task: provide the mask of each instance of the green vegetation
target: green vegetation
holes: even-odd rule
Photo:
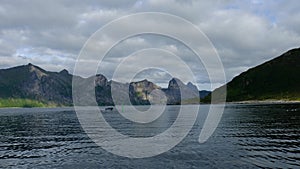
[[[142,98],[143,97],[143,93],[141,92],[136,92],[135,95],[136,93],[136,97]]]
[[[0,107],[22,107],[26,108],[37,107],[53,107],[57,106],[56,104],[44,103],[44,102],[28,99],[20,99],[14,98],[2,99],[1,97],[0,102]]]
[[[64,105],[68,105],[72,104],[72,76],[65,71],[58,72],[49,72],[44,70],[37,66],[30,64],[27,65],[19,66],[6,69],[0,69],[0,98],[5,99],[1,102],[5,102],[3,106],[10,105],[15,106],[15,104],[18,106],[31,106],[38,107],[46,105],[47,106],[53,106],[50,103],[54,102],[58,104]],[[9,98],[19,99],[21,100],[8,101],[4,101]],[[30,99],[25,101],[22,99]]]
[[[71,106],[73,101],[72,92],[72,78],[77,79],[83,87],[89,84],[90,80],[95,80],[97,85],[95,92],[96,100],[99,105],[114,105],[111,94],[111,85],[113,81],[109,82],[103,75],[97,75],[95,79],[92,77],[86,79],[78,76],[73,76],[66,71],[56,72],[49,72],[31,64],[5,69],[0,69],[0,107],[44,107]],[[250,69],[236,77],[225,86],[223,86],[213,91],[214,103],[223,102],[225,95],[224,89],[227,88],[226,101],[230,102],[249,101],[266,101],[271,100],[294,101],[300,101],[300,48],[291,50],[276,58]],[[197,96],[196,88],[192,83],[185,85],[178,79],[174,78],[170,81],[167,89],[161,89],[166,93],[168,104],[173,105],[180,104],[180,94],[178,94],[178,86],[184,86],[182,92],[193,93],[194,98],[183,100],[182,104],[210,103],[212,95],[207,91],[200,91],[201,101]],[[135,105],[149,105],[148,95],[153,90],[159,88],[154,84],[144,79],[143,81],[131,83],[129,90],[131,103]],[[120,100],[116,103],[130,104],[127,100],[128,88],[128,84],[114,82],[116,86],[115,90],[119,91]]]
[[[231,102],[234,101],[262,100],[276,100],[295,101],[300,100],[300,60],[300,48],[291,50],[276,58],[260,65],[256,67],[252,68],[236,77],[231,81],[227,85],[227,101]],[[225,87],[224,85],[220,88],[215,90],[214,93]],[[206,101],[210,99],[210,96],[206,97]]]
[[[200,98],[196,97],[194,98],[193,98],[182,100],[182,102],[181,103],[185,105],[190,104],[199,104],[200,102]]]

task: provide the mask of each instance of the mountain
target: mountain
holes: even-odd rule
[[[145,79],[145,80],[140,81],[138,82],[134,82],[130,83],[129,87],[130,99],[131,103],[135,105],[149,105],[150,103],[151,92],[157,89],[161,89],[160,87],[149,81]]]
[[[186,84],[176,78],[170,80],[167,88],[162,88],[151,82],[145,79],[141,81],[128,83],[121,83],[110,80],[109,82],[106,77],[100,74],[88,78],[84,78],[70,74],[66,69],[59,72],[50,72],[32,64],[29,64],[6,69],[0,69],[0,107],[3,99],[7,102],[19,102],[19,100],[6,100],[9,99],[30,99],[26,102],[39,101],[33,103],[37,105],[41,105],[39,102],[45,103],[52,103],[56,105],[72,105],[73,100],[72,93],[72,79],[77,79],[83,87],[89,84],[94,84],[96,100],[99,105],[130,104],[138,105],[161,104],[166,103],[170,105],[179,104],[196,104],[200,101],[199,97],[205,102],[209,101],[212,93],[208,91],[198,91],[197,87],[190,82]],[[231,102],[234,101],[265,100],[269,99],[280,100],[300,100],[300,48],[290,50],[278,57],[246,71],[240,74],[227,84],[213,91],[215,93],[220,93],[227,86],[227,101]],[[111,91],[116,91],[117,98],[113,99]]]
[[[199,91],[199,95],[200,99],[203,99],[210,94],[211,94],[211,91],[204,90],[200,90],[202,91]]]
[[[190,82],[186,85],[180,80],[177,78],[172,78],[169,82],[168,88],[164,89],[163,90],[167,97],[167,103],[170,104],[181,104],[181,100],[185,101],[189,101],[186,103],[192,104],[196,104],[200,102],[199,96],[199,92],[196,86],[194,85]]]
[[[0,107],[1,105],[1,99],[28,99],[45,103],[52,103],[56,105],[72,105],[73,100],[72,93],[72,79],[75,78],[84,89],[87,85],[94,84],[96,100],[99,105],[129,104],[138,105],[161,104],[167,103],[168,104],[180,104],[181,98],[184,100],[188,100],[188,103],[199,103],[199,92],[196,86],[191,83],[185,84],[178,79],[174,78],[170,80],[168,88],[164,89],[145,79],[141,81],[128,83],[121,83],[110,80],[109,82],[104,75],[98,74],[92,77],[84,78],[70,74],[66,69],[59,72],[50,72],[32,64],[29,64],[0,70]],[[113,100],[111,91],[116,91],[118,97]],[[87,98],[91,92],[87,92],[83,91]],[[191,102],[190,99],[196,100],[196,102]],[[85,97],[81,98],[74,98],[84,100]]]
[[[278,100],[300,100],[300,48],[296,48],[288,51],[280,56],[248,70],[240,74],[227,84],[227,101],[231,102],[234,101],[261,100],[271,99]],[[226,86],[223,86],[213,91],[216,92]]]
[[[7,69],[0,70],[0,98],[26,98],[36,100],[42,100],[48,102],[53,102],[64,105],[70,105],[72,102],[72,90],[71,86],[72,82],[72,75],[68,73],[68,71],[64,70],[60,72],[49,72],[44,70],[37,66],[31,64],[25,65]]]

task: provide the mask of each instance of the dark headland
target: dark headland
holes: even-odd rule
[[[300,102],[300,48],[296,48],[288,51],[281,55],[273,59],[248,70],[244,72],[237,76],[225,86],[221,86],[220,88],[214,90],[213,92],[217,92],[223,88],[227,86],[227,102],[246,103],[275,103],[296,102]],[[205,98],[208,103],[210,99],[210,95]]]

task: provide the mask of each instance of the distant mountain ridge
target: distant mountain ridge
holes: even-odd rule
[[[227,86],[227,101],[232,102],[238,101],[261,100],[296,100],[300,101],[300,48],[297,48],[290,50],[279,56],[273,59],[246,71],[237,76],[225,86],[223,86],[213,91],[213,92],[217,92],[223,88]],[[204,99],[206,100],[210,100],[210,95]]]
[[[96,100],[99,105],[114,105],[115,103],[122,104],[146,105],[154,103],[161,104],[161,103],[174,104],[181,104],[182,99],[187,104],[195,104],[199,103],[199,96],[204,102],[209,102],[212,93],[208,91],[198,91],[197,87],[190,82],[186,84],[176,78],[171,79],[167,88],[162,88],[151,82],[145,79],[141,81],[128,83],[121,83],[110,80],[109,82],[104,75],[99,74],[93,77],[84,78],[70,74],[66,69],[59,72],[50,72],[32,64],[29,64],[6,69],[0,69],[0,99],[6,99],[10,98],[17,99],[30,99],[58,105],[72,105],[73,101],[72,92],[72,78],[78,79],[84,86],[89,82],[94,82]],[[277,100],[296,100],[300,101],[300,47],[289,51],[276,58],[248,70],[237,76],[225,86],[223,86],[213,91],[217,93],[227,86],[227,101],[232,102],[238,101],[259,100],[266,100],[270,99]],[[111,93],[111,88],[118,93],[118,100],[113,101]],[[159,91],[163,92],[163,97]],[[129,94],[129,100],[127,99]]]
[[[121,100],[116,102],[123,104],[129,104],[128,100],[124,100],[129,94],[130,102],[135,105],[148,105],[151,101],[158,104],[164,102],[168,104],[180,104],[181,98],[186,99],[199,98],[199,92],[196,86],[191,83],[185,84],[178,79],[174,78],[170,80],[168,88],[162,88],[151,82],[146,79],[138,82],[125,83],[125,84],[113,81],[108,81],[104,75],[99,74],[93,77],[84,78],[70,74],[66,69],[59,72],[49,72],[39,67],[29,63],[29,64],[6,69],[0,69],[0,98],[16,98],[38,100],[38,101],[54,103],[58,105],[72,105],[73,101],[72,92],[72,79],[77,78],[84,86],[89,82],[94,81],[95,87],[95,94],[98,105],[115,105],[111,95],[111,88],[113,87],[118,93],[118,95]],[[156,90],[163,91],[166,97],[164,101]],[[188,93],[190,98],[184,98],[184,94],[180,93],[179,87],[183,89],[183,93]],[[199,103],[199,99],[195,99],[198,101],[189,102],[194,104]]]

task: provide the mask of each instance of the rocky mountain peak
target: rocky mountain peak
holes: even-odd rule
[[[95,77],[95,86],[106,86],[108,83],[107,79],[104,75],[100,74],[97,74]]]
[[[188,82],[187,85],[187,87],[193,91],[198,91],[198,90],[197,86],[190,82]]]
[[[185,86],[183,82],[177,78],[172,78],[169,82],[168,89],[180,89],[180,87]]]
[[[47,76],[46,71],[37,66],[33,65],[34,64],[29,63],[27,66],[30,73],[32,73],[39,79],[40,79],[44,76]]]
[[[161,88],[155,84],[154,83],[149,81],[146,79],[144,79],[144,80],[136,82],[133,82],[129,84],[135,88],[135,89],[140,90],[151,90]]]
[[[64,75],[69,75],[69,74],[68,70],[64,69],[58,73]]]
[[[159,104],[165,103],[170,104],[179,104],[181,99],[190,99],[185,94],[181,96],[181,88],[184,93],[194,96],[189,88],[195,88],[192,84],[188,84],[189,87],[177,78],[172,79],[169,84],[169,89],[164,89],[152,82],[145,79],[137,82],[125,83],[112,81],[108,81],[104,75],[100,74],[86,78],[82,78],[78,76],[74,76],[65,69],[59,72],[50,72],[43,69],[30,63],[29,64],[6,69],[0,70],[0,90],[5,92],[0,93],[0,97],[28,98],[48,102],[53,102],[64,105],[72,105],[72,78],[76,77],[83,86],[94,83],[95,85],[95,92],[97,103],[100,105],[127,104],[142,105],[149,105],[151,102]],[[116,91],[118,96],[117,101],[113,100],[111,91]],[[128,95],[129,93],[129,100],[128,101]]]

